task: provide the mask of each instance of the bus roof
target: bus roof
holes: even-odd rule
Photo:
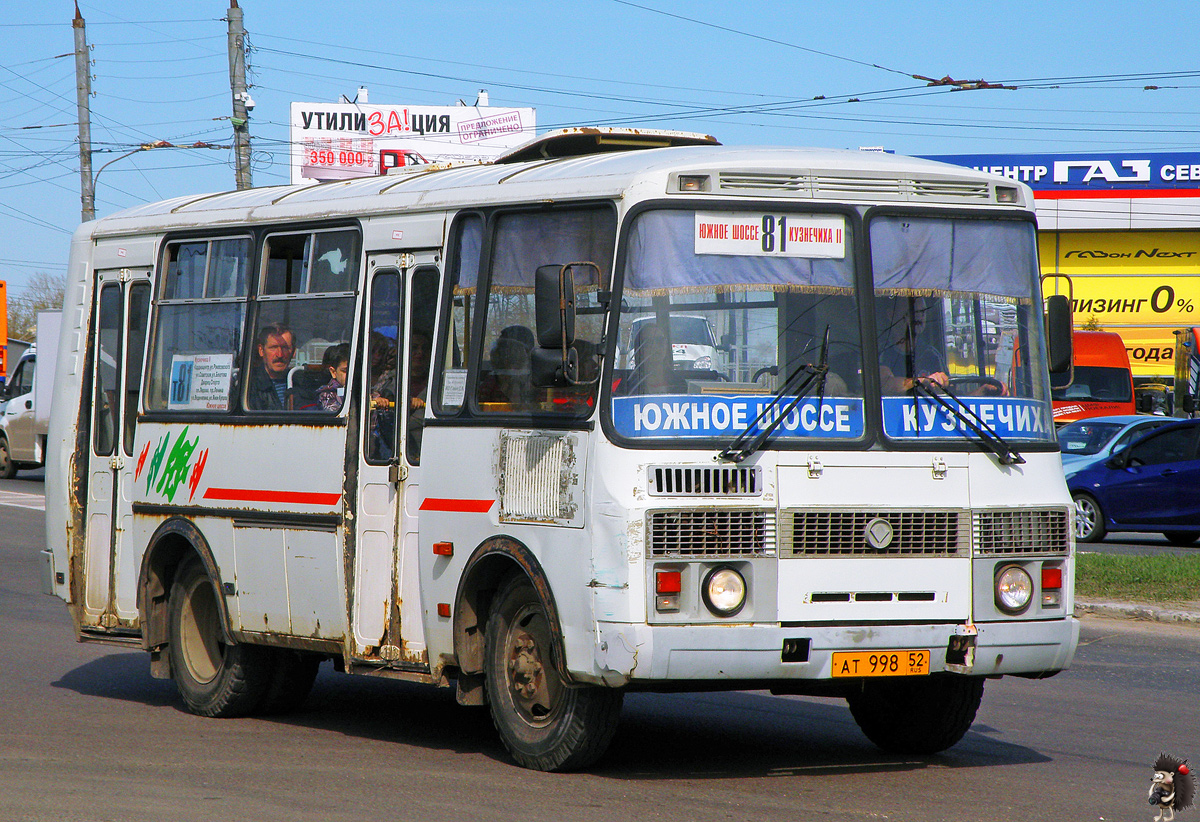
[[[1018,190],[1017,202],[1004,205],[1032,208],[1032,196],[1026,186],[985,173],[933,161],[882,153],[827,149],[694,145],[629,151],[615,151],[562,158],[415,170],[404,174],[183,196],[124,210],[90,223],[83,234],[98,237],[195,228],[198,222],[210,227],[327,218],[333,215],[362,216],[406,209],[431,210],[538,200],[574,200],[618,196],[636,185],[649,197],[670,195],[668,186],[677,174],[709,174],[712,184],[707,194],[724,198],[798,197],[815,201],[899,203],[966,206],[997,205],[996,186]]]

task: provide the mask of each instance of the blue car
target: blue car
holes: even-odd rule
[[[1068,477],[1093,464],[1105,461],[1139,436],[1176,419],[1169,417],[1142,415],[1115,415],[1081,419],[1064,425],[1057,433],[1064,470]]]
[[[1160,532],[1173,544],[1188,545],[1200,538],[1200,419],[1177,421],[1164,420],[1164,424],[1139,437],[1107,459],[1089,464],[1068,476],[1067,484],[1076,505],[1075,531],[1078,542],[1096,542],[1109,531]]]

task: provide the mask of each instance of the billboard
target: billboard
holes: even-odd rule
[[[1038,199],[1089,197],[1139,197],[1200,196],[1200,152],[1124,152],[1114,153],[925,155],[925,158],[967,167],[1015,180],[1030,185]]]
[[[527,108],[457,106],[387,106],[352,103],[292,103],[290,113],[291,183],[375,176],[386,171],[386,166],[426,162],[458,162],[487,161],[535,136],[535,109]]]
[[[1174,331],[1197,324],[1197,279],[1200,275],[1200,231],[1140,231],[1046,232],[1039,233],[1039,255],[1043,275],[1062,274],[1070,277],[1076,328],[1095,320],[1104,330],[1120,333],[1128,351],[1135,376],[1170,377],[1173,373]],[[1049,291],[1059,288],[1064,294],[1066,285],[1051,279],[1046,283]]]

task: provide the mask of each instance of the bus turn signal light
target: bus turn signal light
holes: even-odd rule
[[[1041,585],[1042,591],[1041,604],[1043,608],[1057,608],[1062,606],[1062,567],[1043,567],[1041,571]]]
[[[656,570],[655,575],[656,610],[660,612],[673,612],[679,610],[679,599],[682,586],[682,572],[678,570]]]
[[[669,594],[679,594],[681,591],[681,571],[656,571],[656,593],[660,595]]]

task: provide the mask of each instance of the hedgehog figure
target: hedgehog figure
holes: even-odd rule
[[[1176,810],[1183,810],[1192,806],[1196,790],[1195,779],[1190,773],[1186,759],[1181,759],[1161,752],[1154,764],[1154,772],[1148,796],[1150,804],[1158,810],[1153,822],[1172,822]]]

